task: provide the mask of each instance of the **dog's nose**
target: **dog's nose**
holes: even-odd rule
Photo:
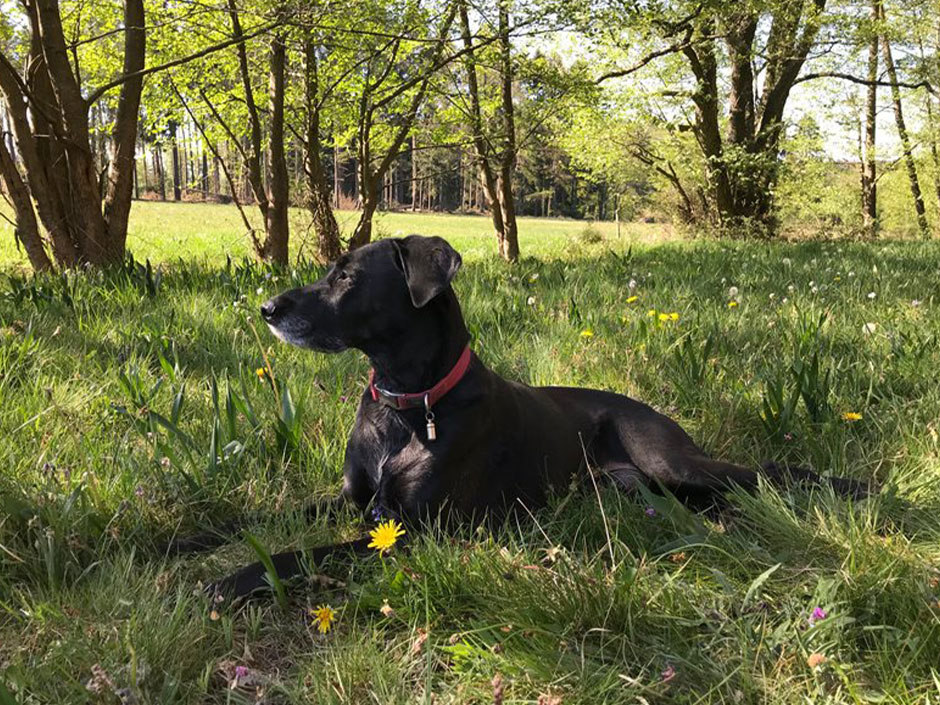
[[[274,301],[275,300],[269,300],[262,304],[260,309],[262,317],[266,320],[270,320],[273,319],[278,308]]]

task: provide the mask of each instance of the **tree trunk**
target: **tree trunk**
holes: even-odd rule
[[[897,74],[889,41],[886,34],[882,34],[881,39],[883,56],[886,72],[890,83],[896,124],[901,143],[912,196],[914,201],[916,217],[920,234],[925,239],[930,237],[930,233],[926,213],[910,139],[904,120],[900,88],[897,84]],[[880,17],[885,21],[885,13],[881,0],[876,0]]]
[[[271,199],[266,218],[266,235],[263,254],[265,259],[283,265],[288,264],[289,224],[288,220],[289,198],[289,175],[285,154],[284,121],[286,48],[283,35],[277,31],[272,38],[270,61],[270,106],[271,122],[270,133]]]
[[[459,9],[462,39],[465,53],[465,65],[470,103],[470,118],[472,139],[481,186],[485,193],[497,244],[502,256],[503,244],[506,240],[504,220],[498,192],[497,181],[490,163],[490,157],[483,129],[482,112],[476,66],[472,43],[466,0],[460,0]]]
[[[59,191],[57,196],[65,213],[67,227],[83,261],[95,264],[104,264],[111,260],[109,251],[107,226],[101,210],[101,196],[94,156],[90,147],[88,110],[70,64],[57,0],[36,0],[30,12],[32,34],[39,46],[45,70],[37,71],[37,87],[46,97],[44,108],[48,108],[52,121],[48,126],[57,138],[49,141],[49,147],[56,153],[51,164],[64,166],[55,166],[53,175]],[[37,129],[35,134],[43,134]]]
[[[25,249],[31,265],[35,271],[50,271],[54,268],[43,244],[28,188],[21,178],[12,156],[8,150],[4,139],[0,138],[0,173],[14,209],[16,219],[15,238]]]
[[[205,147],[203,147],[201,151],[201,184],[204,202],[209,200],[209,180],[208,157]]]
[[[937,126],[934,120],[933,103],[933,96],[927,91],[924,96],[927,119],[926,129],[933,168],[933,177],[938,215],[938,223],[940,223],[940,154],[937,143]],[[924,51],[923,43],[919,41],[920,57],[924,65],[930,65]],[[940,48],[940,24],[936,28],[938,33],[935,38],[935,52]],[[934,72],[940,63],[940,54],[935,53],[933,65]]]
[[[418,209],[418,179],[417,148],[417,136],[413,133],[411,140],[411,174],[412,188],[411,211],[415,213]]]
[[[137,76],[126,81],[121,88],[115,122],[112,132],[112,152],[107,179],[103,210],[108,230],[109,259],[116,262],[124,257],[133,183],[136,173],[136,153],[139,111],[144,77]],[[130,75],[144,69],[146,49],[145,20],[143,0],[125,0],[124,29],[124,50],[123,75]]]
[[[515,263],[519,257],[519,247],[515,205],[512,188],[512,175],[516,160],[516,148],[513,99],[512,92],[513,73],[512,68],[508,4],[509,0],[499,0],[499,42],[502,115],[503,119],[502,152],[500,159],[500,169],[498,195],[503,224],[502,236],[499,242],[499,253],[504,259]]]
[[[940,154],[938,150],[936,133],[937,131],[933,111],[933,100],[930,94],[925,95],[928,137],[933,168],[933,178],[937,202],[938,216],[938,222],[940,222]]]
[[[734,219],[736,211],[733,194],[725,162],[724,148],[720,127],[717,74],[717,63],[712,39],[703,39],[698,48],[690,45],[683,49],[698,83],[691,99],[696,107],[695,133],[705,158],[706,178],[712,192],[716,214],[720,222]],[[706,24],[701,33],[707,36],[714,32],[710,24]]]
[[[245,41],[241,41],[236,44],[240,73],[248,113],[250,132],[250,149],[246,151],[246,175],[258,207],[267,226],[269,204],[264,184],[261,162],[262,149],[261,126],[252,86],[246,46]],[[229,12],[233,30],[233,34],[236,39],[243,39],[244,35],[241,25],[235,0],[228,0]]]
[[[339,257],[341,250],[340,231],[331,204],[331,196],[321,158],[320,115],[318,100],[319,89],[316,48],[312,40],[308,40],[305,44],[306,76],[305,92],[307,112],[307,131],[305,149],[305,171],[308,188],[308,206],[317,236],[317,259],[322,263],[330,262]]]
[[[166,201],[166,178],[163,160],[163,148],[162,144],[159,144],[154,147],[154,165],[156,173],[156,178],[158,183],[160,198],[161,201]]]
[[[0,53],[0,86],[9,107],[18,153],[23,161],[27,187],[51,241],[54,258],[59,265],[69,267],[79,263],[108,264],[123,258],[128,216],[134,188],[134,158],[141,79],[132,75],[143,67],[145,48],[143,0],[126,0],[124,8],[124,73],[133,76],[122,83],[114,126],[107,179],[99,174],[91,141],[90,106],[82,95],[77,77],[71,65],[57,0],[38,0],[23,4],[29,20],[28,70],[22,78],[7,58]]]
[[[723,26],[717,27],[707,13],[702,20],[695,16],[678,25],[669,25],[669,38],[679,37],[678,44],[697,82],[691,99],[695,107],[693,131],[704,159],[708,189],[704,205],[723,228],[744,226],[744,234],[774,235],[776,227],[773,193],[779,174],[779,147],[784,124],[783,116],[790,92],[817,37],[826,0],[800,0],[773,4],[766,31],[758,31],[761,16],[747,3],[730,4],[721,14]],[[721,133],[723,114],[719,100],[719,75],[715,35],[724,36],[731,66],[728,108],[728,130],[726,140]],[[765,63],[759,98],[752,63],[758,50],[753,46],[758,35],[766,39],[761,50]]]
[[[340,198],[342,191],[342,171],[341,148],[337,139],[334,128],[333,138],[334,142],[333,147],[333,204],[335,209],[340,209]]]
[[[168,129],[171,142],[172,173],[173,179],[173,187],[174,201],[181,201],[181,183],[180,162],[177,133],[177,122],[171,119],[168,124]]]
[[[143,178],[143,184],[144,192],[148,193],[152,190],[149,167],[147,159],[147,149],[146,142],[142,140],[140,147],[142,158],[141,171]]]
[[[861,184],[863,227],[866,234],[873,237],[878,232],[876,150],[877,94],[878,63],[879,39],[877,32],[873,31],[869,44],[869,50],[867,76],[868,81],[864,133],[864,145]],[[879,0],[875,0],[872,5],[871,16],[874,25],[878,22],[879,11]]]

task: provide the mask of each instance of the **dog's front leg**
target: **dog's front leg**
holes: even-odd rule
[[[308,568],[317,568],[327,557],[336,556],[345,558],[368,553],[369,536],[352,541],[303,550],[283,552],[271,555],[271,561],[278,580],[289,581],[304,575]],[[230,600],[242,599],[270,586],[266,568],[262,562],[256,562],[204,588],[208,594]]]

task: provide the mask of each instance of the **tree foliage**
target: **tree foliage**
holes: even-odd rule
[[[124,256],[128,216],[134,197],[214,198],[235,203],[259,258],[286,263],[290,244],[290,206],[304,207],[317,240],[313,255],[324,262],[375,237],[375,214],[385,207],[489,212],[498,252],[511,261],[519,256],[516,215],[667,217],[692,225],[712,224],[723,235],[772,237],[801,211],[780,198],[797,196],[798,173],[845,172],[858,159],[858,210],[839,218],[875,235],[881,222],[877,184],[902,164],[908,179],[912,211],[923,235],[931,231],[930,202],[940,209],[940,151],[937,146],[938,8],[925,0],[858,0],[632,1],[468,0],[214,0],[199,4],[145,0],[21,0],[5,3],[0,26],[0,93],[3,99],[0,176],[18,238],[36,269],[116,262]],[[824,149],[804,151],[810,116],[816,131],[841,133],[854,147],[837,157],[823,136]],[[345,233],[333,211],[353,207],[359,213]],[[890,104],[896,127],[881,114]]]

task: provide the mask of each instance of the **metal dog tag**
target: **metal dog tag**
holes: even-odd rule
[[[424,403],[426,411],[426,416],[427,426],[426,424],[427,437],[429,441],[435,441],[437,437],[436,429],[436,425],[434,421],[435,417],[434,413],[431,410],[429,400],[429,395],[425,395],[424,399]]]

